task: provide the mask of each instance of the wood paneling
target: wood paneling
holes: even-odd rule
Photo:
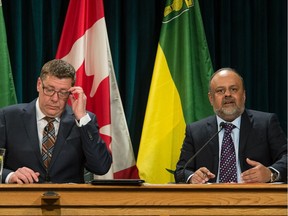
[[[145,184],[141,186],[95,186],[87,184],[40,184],[18,185],[0,184],[0,215],[222,215],[287,215],[287,184],[218,184],[196,185],[175,184],[155,185]]]

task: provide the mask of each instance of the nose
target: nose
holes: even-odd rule
[[[229,89],[225,91],[225,97],[228,97],[232,95],[231,91]]]
[[[59,99],[58,92],[53,92],[55,93],[51,96],[51,100],[54,101],[58,101]]]

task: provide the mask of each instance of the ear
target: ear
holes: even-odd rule
[[[40,77],[38,77],[37,82],[37,87],[36,85],[37,89],[37,92],[39,92],[42,87],[42,83]]]
[[[213,106],[213,96],[210,91],[209,93],[208,91],[208,98],[210,102],[211,106]]]

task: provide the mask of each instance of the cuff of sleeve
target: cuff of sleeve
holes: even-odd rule
[[[274,170],[277,174],[277,178],[274,180],[277,181],[281,178],[280,173],[278,170],[270,166],[267,168]]]
[[[76,125],[79,127],[85,126],[87,124],[91,121],[91,119],[88,113],[84,116],[78,121],[75,119]]]
[[[9,182],[9,180],[11,176],[14,172],[12,172],[8,174],[5,180],[5,183],[8,184]]]
[[[187,179],[186,183],[189,183],[190,181],[190,180],[194,174],[194,173],[190,175]]]

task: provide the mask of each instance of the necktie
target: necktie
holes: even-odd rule
[[[231,132],[236,126],[230,123],[225,123],[224,127],[225,129],[224,135],[222,143],[221,153],[220,160],[220,172],[219,181],[220,183],[237,182],[237,177],[236,158],[235,149],[233,141],[231,136]]]
[[[42,156],[43,162],[46,168],[47,169],[48,169],[52,156],[52,154],[56,138],[55,134],[55,130],[53,122],[55,121],[55,118],[51,118],[46,116],[44,118],[48,123],[44,129],[43,131],[42,148]]]

